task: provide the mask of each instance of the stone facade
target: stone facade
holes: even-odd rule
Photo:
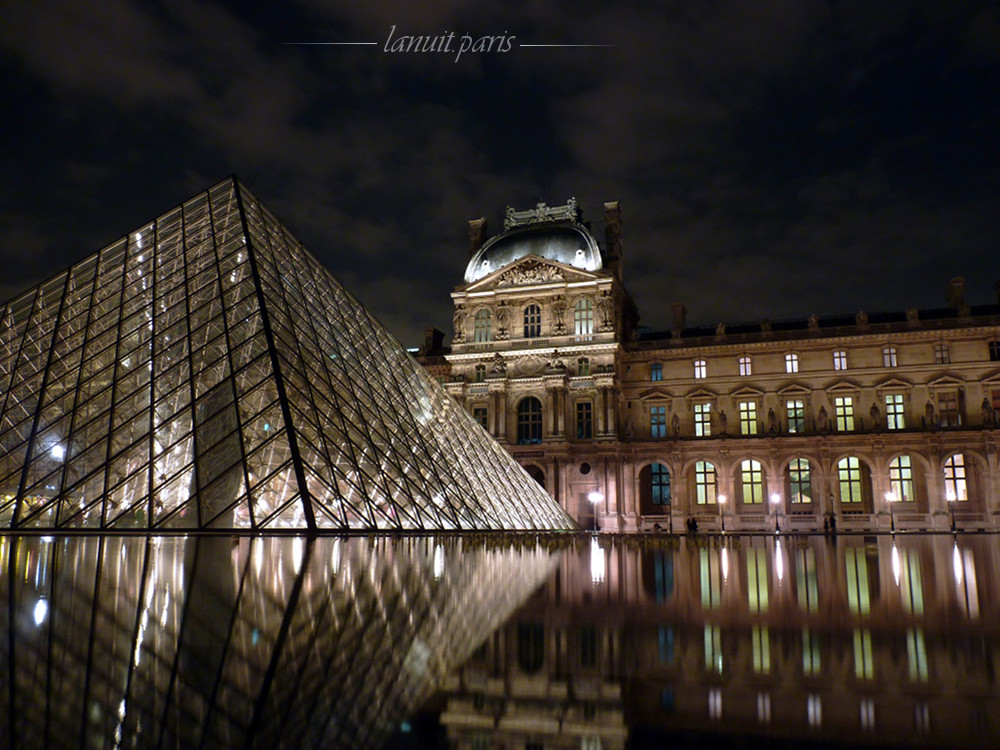
[[[886,314],[859,312],[843,316],[694,328],[686,325],[686,307],[675,303],[671,330],[661,333],[638,332],[638,313],[623,283],[621,213],[617,203],[605,204],[605,237],[596,264],[587,248],[574,249],[570,227],[597,242],[572,203],[526,220],[485,241],[486,220],[470,222],[471,258],[465,282],[453,291],[455,329],[450,350],[421,348],[422,357],[451,393],[583,526],[607,531],[682,530],[693,521],[702,529],[753,530],[818,530],[833,523],[845,530],[996,528],[1000,525],[997,491],[1000,442],[996,412],[1000,407],[1000,305],[968,307],[960,278],[948,285],[948,307]]]

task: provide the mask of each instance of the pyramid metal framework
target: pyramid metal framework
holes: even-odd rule
[[[427,374],[385,330],[236,178],[229,178],[5,305],[0,329],[0,528],[38,528],[446,530],[574,528],[574,522]]]

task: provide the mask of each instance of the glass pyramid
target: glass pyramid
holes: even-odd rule
[[[0,323],[0,528],[39,528],[447,530],[575,528],[574,522],[422,369],[385,330],[238,180],[231,177],[8,303]]]

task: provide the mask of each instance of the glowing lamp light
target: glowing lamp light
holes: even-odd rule
[[[958,499],[953,489],[948,489],[946,492],[946,500],[949,502],[954,502]]]
[[[604,495],[597,491],[593,491],[588,494],[588,500],[595,506],[599,504],[604,501]]]
[[[891,491],[887,491],[884,495],[885,500],[889,503],[893,503],[897,501],[897,497],[895,493]]]
[[[779,493],[771,493],[770,500],[771,504],[776,505],[781,502],[781,497]]]
[[[893,544],[891,554],[891,562],[894,579],[897,586],[899,585],[901,572],[901,562],[899,552],[894,542]]]
[[[33,610],[33,616],[36,626],[40,626],[46,619],[48,610],[48,605],[46,600],[43,598],[38,600]]]
[[[727,497],[724,495],[719,495],[717,498],[717,502],[721,505],[725,505],[727,501]]]
[[[57,460],[62,460],[65,455],[65,450],[62,445],[57,443],[50,450],[50,455]]]

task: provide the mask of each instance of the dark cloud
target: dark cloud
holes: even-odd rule
[[[949,276],[967,275],[972,302],[989,301],[996,264],[1000,185],[990,164],[997,161],[999,16],[995,9],[950,2],[805,2],[787,0],[555,5],[530,2],[309,2],[241,8],[191,1],[159,6],[110,1],[96,5],[67,2],[6,4],[0,11],[0,77],[9,128],[0,183],[0,252],[5,270],[0,289],[5,297],[69,264],[233,171],[407,344],[419,343],[424,324],[450,325],[450,290],[461,278],[467,258],[465,220],[485,214],[496,229],[505,206],[578,197],[600,233],[602,200],[621,199],[625,210],[628,284],[648,326],[668,327],[671,301],[684,300],[695,324],[937,305]],[[506,55],[388,55],[380,48],[393,24],[397,34],[515,34],[522,43],[613,43],[603,48],[515,48]],[[377,47],[297,46],[309,42],[376,41]]]

